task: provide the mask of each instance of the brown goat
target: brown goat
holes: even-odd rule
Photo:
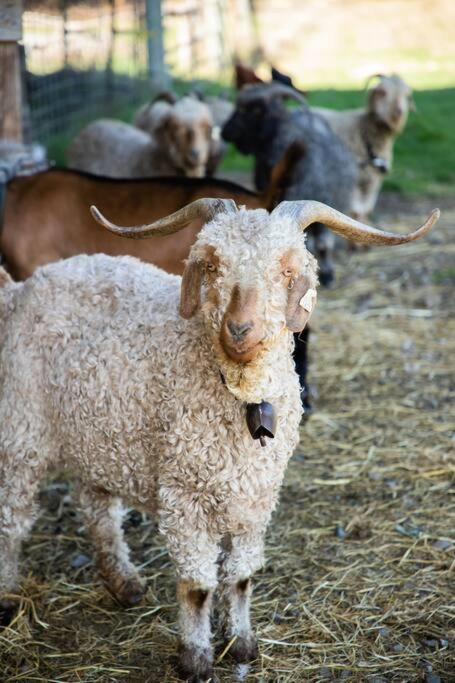
[[[170,214],[197,199],[206,197],[234,198],[236,202],[249,208],[273,208],[278,191],[272,186],[262,195],[250,191],[236,184],[216,179],[160,178],[120,180],[100,177],[75,171],[53,169],[30,176],[18,177],[8,183],[7,188],[3,232],[0,236],[0,249],[7,268],[15,279],[26,279],[38,266],[81,253],[104,253],[112,255],[132,255],[152,263],[172,273],[182,274],[184,262],[202,224],[196,221],[174,236],[158,237],[151,241],[128,241],[100,229],[90,215],[89,206],[93,203],[119,224],[149,222]],[[281,172],[273,181],[279,188]]]

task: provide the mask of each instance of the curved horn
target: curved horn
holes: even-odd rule
[[[207,198],[202,198],[194,201],[168,216],[157,220],[149,224],[126,227],[119,226],[111,222],[103,216],[96,206],[92,205],[90,209],[93,218],[101,225],[116,234],[134,239],[141,239],[153,236],[163,236],[175,233],[184,228],[193,220],[200,218],[207,222],[211,220],[219,213],[231,213],[237,211],[237,207],[233,199]]]
[[[378,79],[382,79],[385,78],[385,74],[380,73],[376,73],[371,75],[366,79],[364,87],[364,90],[367,90],[372,80],[378,78]]]
[[[396,234],[380,230],[357,221],[334,209],[320,202],[302,200],[304,201],[289,201],[283,202],[273,211],[272,215],[289,216],[298,222],[303,231],[313,223],[320,222],[324,224],[334,232],[351,241],[365,244],[388,245],[398,245],[416,240],[428,233],[440,217],[440,209],[434,209],[425,223],[418,229],[407,234]]]
[[[265,96],[269,99],[276,97],[290,98],[295,100],[298,102],[307,106],[307,101],[303,95],[294,88],[279,82],[275,81],[267,84],[263,91]]]

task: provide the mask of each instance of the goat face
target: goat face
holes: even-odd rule
[[[439,218],[439,210],[435,210],[420,228],[406,235],[397,235],[366,226],[319,202],[308,200],[283,202],[269,215],[265,209],[249,210],[239,209],[232,199],[199,198],[168,216],[157,220],[150,224],[126,227],[116,225],[104,217],[95,206],[91,206],[92,216],[113,233],[136,239],[175,234],[197,218],[206,221],[191,249],[181,282],[180,315],[188,320],[201,308],[198,326],[190,332],[190,337],[200,341],[203,322],[216,360],[228,387],[236,397],[248,402],[261,402],[269,389],[277,350],[284,345],[291,351],[291,336],[284,331],[297,332],[303,330],[315,306],[316,260],[306,248],[303,232],[314,223],[323,223],[342,236],[353,241],[366,244],[396,245],[416,240],[428,232]]]
[[[186,121],[171,115],[167,120],[164,130],[164,139],[167,150],[175,166],[183,171],[184,175],[191,177],[203,177],[210,154],[212,141],[212,125],[210,119],[206,118],[195,121]]]
[[[233,142],[242,154],[258,154],[262,151],[264,143],[273,139],[277,126],[279,114],[282,108],[278,101],[267,99],[263,94],[264,86],[248,86],[241,91],[238,97],[235,111],[222,128],[222,137],[228,142]]]
[[[401,132],[406,124],[409,112],[414,108],[411,89],[399,76],[393,75],[391,76],[381,76],[379,82],[370,92],[368,98],[368,111],[374,115],[378,121],[384,124],[393,132],[397,134]]]
[[[268,215],[265,210],[243,211],[233,215],[221,215],[203,228],[192,250],[182,280],[181,313],[184,318],[192,317],[200,307],[210,337],[223,363],[249,364],[260,360],[277,342],[286,328],[294,331],[303,329],[310,313],[303,308],[298,309],[299,303],[309,288],[314,289],[316,282],[316,261],[305,248],[305,239],[297,225],[288,218],[278,218]]]

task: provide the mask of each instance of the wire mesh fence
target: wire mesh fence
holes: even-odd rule
[[[161,2],[162,26],[152,25],[150,7],[160,5],[153,0],[24,0],[23,26],[25,111],[26,138],[45,141],[54,135],[66,132],[79,122],[97,115],[113,115],[123,107],[134,105],[150,96],[156,81],[151,82],[154,54],[150,48],[151,41],[159,31],[164,45],[164,66],[160,84],[167,84],[172,77],[189,81],[204,78],[217,80],[224,77],[233,54],[249,48],[252,43],[251,0],[165,0]]]

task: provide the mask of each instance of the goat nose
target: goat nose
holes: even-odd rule
[[[195,148],[191,148],[189,152],[189,158],[194,161],[197,161],[199,158],[199,150]]]
[[[228,329],[232,337],[237,341],[241,341],[248,333],[253,327],[253,325],[251,322],[241,323],[239,324],[232,321],[228,321],[227,324]]]

